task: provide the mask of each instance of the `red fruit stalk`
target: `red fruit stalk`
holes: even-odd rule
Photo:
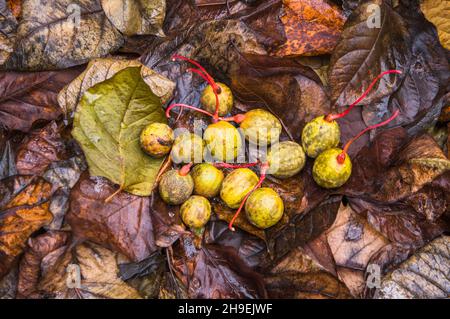
[[[399,70],[389,70],[381,73],[373,80],[369,86],[361,96],[354,102],[344,111],[340,113],[336,114],[328,114],[325,118],[326,121],[330,122],[339,118],[341,118],[345,116],[360,102],[368,95],[373,88],[374,85],[384,76],[388,74],[399,74],[403,73]]]
[[[354,137],[347,142],[344,147],[341,153],[337,156],[337,160],[339,164],[343,164],[347,155],[347,152],[351,144],[368,131],[385,125],[389,123],[396,118],[399,114],[399,110],[396,110],[392,116],[386,120],[377,124],[370,126],[363,130]]]

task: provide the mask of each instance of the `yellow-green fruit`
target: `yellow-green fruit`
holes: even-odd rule
[[[172,169],[163,174],[160,181],[159,186],[159,193],[162,199],[168,204],[173,205],[177,205],[181,204],[187,200],[192,193],[194,188],[194,183],[192,178],[190,174],[182,176],[177,170]]]
[[[210,198],[217,196],[219,194],[222,183],[224,176],[223,172],[212,165],[208,163],[204,163],[196,165],[191,172],[194,183],[194,193],[205,197]]]
[[[161,123],[152,123],[145,127],[142,131],[140,137],[140,143],[141,147],[145,152],[153,157],[158,158],[162,157],[170,152],[172,145],[174,141],[174,135],[173,131],[167,124]]]
[[[264,187],[255,190],[248,198],[245,204],[245,208],[247,219],[255,226],[261,229],[265,229],[270,227],[274,225],[279,222],[283,215],[284,210],[284,206],[283,202],[281,198],[273,189]]]
[[[219,116],[224,116],[230,112],[233,106],[233,96],[232,92],[229,87],[222,83],[216,81],[216,83],[220,88],[220,93],[218,94],[219,100]],[[214,114],[216,107],[216,98],[211,86],[212,85],[208,85],[202,92],[200,101],[204,109],[209,112]]]
[[[171,153],[172,160],[176,163],[189,163],[191,162],[196,163],[200,163],[203,161],[204,143],[203,139],[199,136],[195,134],[191,133],[183,133],[176,138],[173,145]]]
[[[213,158],[220,162],[229,162],[234,160],[238,155],[242,147],[242,141],[241,136],[239,132],[233,125],[228,122],[224,121],[219,121],[219,122],[209,125],[205,131],[203,137],[205,141],[206,145],[210,152]]]
[[[340,129],[338,124],[335,120],[331,121],[326,121],[323,116],[319,116],[314,119],[310,122],[306,124],[302,132],[302,145],[304,150],[309,157],[316,158],[319,154],[328,149],[332,148],[337,147],[340,141]]]
[[[336,188],[341,186],[346,183],[349,178],[351,174],[352,168],[352,164],[350,159],[347,154],[343,163],[341,165],[337,160],[337,156],[342,153],[342,149],[337,148],[333,148],[327,150],[323,152],[315,159],[313,167],[313,177],[317,184],[322,187],[327,188]]]
[[[246,139],[251,143],[259,145],[269,145],[278,142],[281,133],[282,127],[280,121],[271,113],[263,109],[255,109],[245,113],[244,120],[240,124],[240,128],[242,129]]]
[[[302,147],[298,143],[290,141],[285,141],[273,145],[269,151],[267,156],[267,160],[269,164],[269,168],[268,173],[278,178],[286,178],[291,177],[295,175],[301,171],[305,164],[306,160],[306,156]]]
[[[180,209],[180,214],[184,224],[189,227],[194,228],[200,228],[206,225],[210,218],[211,214],[211,206],[209,200],[202,196],[193,195],[183,203]]]
[[[233,209],[235,209],[239,207],[242,201],[247,194],[249,192],[256,186],[259,180],[258,176],[251,170],[247,168],[240,168],[236,169],[226,176],[222,184],[222,187],[220,192],[220,196],[227,206]]]

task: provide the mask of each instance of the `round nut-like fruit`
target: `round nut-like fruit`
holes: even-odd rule
[[[280,121],[271,113],[263,109],[254,109],[249,111],[244,115],[244,120],[240,124],[240,128],[242,129],[246,139],[251,143],[257,145],[269,145],[273,143],[278,143],[282,128]]]
[[[233,209],[235,209],[239,207],[242,201],[247,194],[249,192],[256,186],[259,180],[258,176],[251,170],[247,168],[239,168],[234,170],[229,174],[225,178],[222,184],[222,187],[220,192],[220,196],[227,206]]]
[[[216,83],[220,88],[220,93],[218,94],[219,100],[219,116],[224,116],[228,114],[231,110],[233,106],[234,101],[233,100],[233,95],[231,89],[226,85],[217,81]],[[204,109],[209,112],[213,114],[215,113],[216,105],[216,97],[210,84],[202,92],[200,101]]]
[[[341,165],[337,160],[337,156],[342,153],[342,149],[337,148],[333,148],[327,150],[323,152],[315,159],[313,167],[313,178],[318,185],[324,188],[336,188],[341,186],[346,183],[351,175],[352,168],[352,164],[349,156],[347,154],[343,163]]]
[[[263,229],[269,228],[279,222],[283,215],[284,209],[284,205],[280,196],[271,188],[263,187],[255,190],[248,198],[245,204],[245,209],[247,218],[250,222],[252,224],[258,228]]]
[[[203,138],[204,138],[206,145],[211,154],[213,158],[220,162],[229,162],[234,160],[238,155],[242,147],[242,140],[241,136],[239,132],[233,125],[228,122],[224,121],[219,121],[219,122],[211,124],[205,130]]]
[[[151,123],[142,130],[140,137],[140,143],[141,147],[145,152],[151,156],[156,158],[160,158],[164,156],[169,153],[173,144],[174,140],[174,135],[173,131],[167,124],[161,123]]]
[[[337,147],[340,141],[340,131],[339,124],[335,120],[331,121],[325,120],[324,116],[319,116],[314,119],[310,122],[306,124],[302,132],[302,145],[304,150],[308,156],[312,158],[316,158],[319,154],[328,149]]]
[[[159,183],[159,193],[161,197],[167,204],[172,205],[179,205],[186,201],[192,193],[194,188],[194,183],[192,178],[190,174],[184,175],[180,175],[178,171],[174,169],[172,169],[163,174]]]
[[[269,164],[269,168],[267,173],[272,175],[278,178],[288,178],[293,176],[300,172],[303,168],[306,162],[306,156],[303,150],[302,146],[295,142],[291,141],[286,141],[275,144],[271,147],[268,153],[267,157],[267,161]]]
[[[194,193],[205,197],[210,198],[217,196],[219,194],[222,183],[224,176],[223,172],[211,164],[207,163],[203,163],[197,165],[192,169],[191,174],[194,181]]]
[[[211,214],[211,206],[209,200],[202,196],[193,195],[183,203],[180,209],[180,215],[182,220],[185,225],[191,228],[200,228],[206,225],[210,218]]]
[[[191,133],[184,133],[178,136],[177,136],[174,142],[171,153],[172,160],[176,163],[200,163],[203,161],[204,147],[204,143],[203,139],[199,136],[195,134]]]

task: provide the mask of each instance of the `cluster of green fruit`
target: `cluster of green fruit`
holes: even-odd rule
[[[173,58],[187,61],[197,66],[187,70],[199,75],[209,83],[202,93],[200,102],[204,108],[199,108],[184,104],[173,104],[166,109],[166,115],[170,118],[170,111],[175,107],[187,108],[210,116],[214,121],[204,131],[203,138],[192,133],[182,134],[175,138],[172,130],[167,124],[155,123],[145,128],[141,134],[141,145],[144,151],[155,157],[162,157],[169,153],[174,162],[186,164],[179,170],[172,169],[163,174],[159,183],[159,192],[162,199],[169,205],[181,205],[180,214],[184,224],[194,229],[201,229],[211,217],[211,205],[208,199],[219,196],[228,207],[237,210],[228,227],[233,230],[233,223],[244,208],[248,221],[258,228],[265,229],[277,224],[284,214],[284,203],[275,190],[267,187],[260,188],[267,174],[280,178],[289,178],[299,173],[305,165],[307,155],[315,159],[313,170],[313,178],[321,187],[334,188],[343,185],[351,175],[351,162],[346,153],[350,143],[368,130],[385,124],[397,116],[398,112],[389,120],[363,131],[342,149],[336,148],[340,142],[340,129],[335,119],[343,116],[366,95],[368,91],[343,113],[317,117],[306,125],[302,133],[302,145],[292,141],[278,142],[283,127],[277,117],[263,109],[255,109],[243,114],[227,117],[233,106],[233,96],[229,87],[222,83],[216,83],[203,67],[195,61],[177,55]],[[270,147],[263,162],[233,165],[228,163],[236,160],[243,144],[240,132],[231,122],[238,124],[248,142],[254,145]],[[210,163],[204,162],[203,154],[206,147],[215,162]],[[259,166],[260,178],[249,167]],[[220,168],[233,168],[226,177]],[[386,73],[399,73],[399,71],[389,71]],[[193,162],[199,163],[192,168]]]

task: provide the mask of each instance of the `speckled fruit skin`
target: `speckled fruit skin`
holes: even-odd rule
[[[352,164],[350,159],[348,155],[346,156],[343,164],[339,164],[336,158],[342,151],[342,149],[337,148],[333,148],[327,150],[323,152],[315,159],[313,167],[313,177],[318,185],[324,188],[336,188],[341,186],[346,183],[350,176],[352,171]]]
[[[145,127],[142,131],[140,137],[140,143],[141,147],[145,152],[151,156],[156,158],[160,158],[164,156],[169,153],[173,144],[174,140],[174,135],[173,131],[167,124],[161,123],[152,123]]]
[[[279,141],[279,137],[281,133],[282,127],[280,121],[271,113],[263,109],[255,109],[245,113],[245,119],[240,123],[240,127],[243,131],[245,137],[250,143],[260,145],[270,145],[271,143],[275,143]]]
[[[203,137],[205,141],[207,147],[211,154],[213,158],[220,162],[229,162],[234,160],[238,156],[239,152],[242,147],[242,139],[240,134],[238,130],[231,124],[225,121],[221,121],[209,125],[205,131]]]
[[[276,144],[272,146],[268,153],[267,158],[269,164],[269,168],[268,173],[278,178],[288,178],[293,176],[300,172],[303,168],[305,164],[306,160],[306,156],[303,150],[302,146],[295,142],[291,141],[285,141]]]
[[[245,209],[247,218],[250,222],[252,224],[258,228],[263,229],[269,228],[279,222],[283,215],[284,209],[284,205],[282,199],[272,188],[264,188],[259,188],[252,193],[248,198],[245,205]]]
[[[204,163],[196,165],[192,170],[191,174],[194,181],[194,193],[205,197],[210,198],[214,197],[218,195],[220,191],[224,177],[223,172],[212,165],[208,163]]]
[[[238,208],[240,204],[246,195],[255,187],[259,180],[258,176],[251,170],[247,168],[239,168],[234,170],[229,174],[225,178],[222,184],[222,187],[220,192],[220,196],[227,206],[233,209]]]
[[[211,214],[211,206],[209,200],[202,196],[194,195],[186,200],[182,205],[180,209],[180,215],[182,220],[185,225],[191,228],[200,228],[206,225],[210,218]]]
[[[172,160],[176,163],[191,163],[189,162],[200,163],[203,159],[203,155],[205,144],[202,138],[196,134],[190,133],[183,133],[176,138],[173,145],[171,153]]]
[[[174,169],[172,169],[163,174],[160,181],[159,186],[159,193],[161,197],[167,204],[172,205],[179,205],[186,201],[192,193],[194,188],[194,183],[192,178],[190,174],[184,176],[180,175],[178,171]]]
[[[234,100],[232,92],[230,88],[226,85],[217,81],[216,84],[220,87],[221,91],[219,95],[219,116],[224,116],[228,114],[231,110],[233,106]],[[202,92],[200,101],[204,109],[210,113],[214,113],[216,108],[216,98],[211,86],[212,85],[208,85]]]
[[[316,158],[319,154],[328,149],[337,147],[340,141],[340,129],[338,124],[335,120],[330,122],[325,120],[323,116],[319,116],[314,119],[310,122],[306,124],[302,132],[302,145],[304,150],[308,156],[312,158]]]

